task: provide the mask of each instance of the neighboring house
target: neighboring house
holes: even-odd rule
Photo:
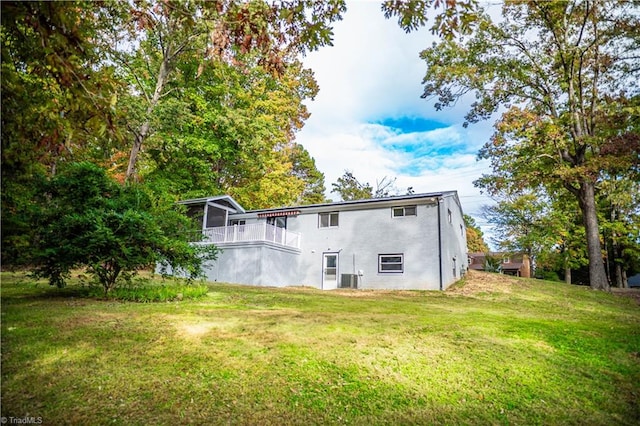
[[[529,257],[525,254],[517,253],[515,254],[511,253],[491,252],[489,253],[469,253],[468,256],[469,269],[476,270],[495,270],[504,274],[527,278],[531,278],[531,269]],[[487,256],[490,258],[489,263],[489,267],[487,267]]]
[[[456,191],[438,193],[416,194],[393,197],[249,211],[245,211],[230,195],[180,201],[187,206],[188,213],[202,229],[200,244],[213,243],[223,250],[216,261],[206,265],[207,279],[215,281],[268,286],[306,285],[322,289],[336,288],[442,290],[460,278],[467,269],[466,236],[462,210]]]

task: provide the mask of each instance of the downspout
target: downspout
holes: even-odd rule
[[[440,206],[442,199],[438,197],[438,206],[437,210],[438,218],[438,237],[439,271],[439,290],[443,291],[442,261],[442,248],[441,225],[441,208]]]
[[[353,272],[351,273],[356,274],[356,255],[357,254],[353,253],[353,258],[352,260]]]

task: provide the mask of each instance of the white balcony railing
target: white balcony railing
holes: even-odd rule
[[[206,242],[215,244],[241,242],[271,242],[280,245],[300,249],[301,234],[268,224],[264,223],[207,228],[203,232],[201,242]]]

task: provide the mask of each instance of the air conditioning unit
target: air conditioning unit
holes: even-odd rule
[[[356,289],[358,284],[358,275],[356,274],[341,274],[341,279],[339,288],[351,288]]]

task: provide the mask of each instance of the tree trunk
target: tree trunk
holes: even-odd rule
[[[605,232],[603,230],[602,240],[604,244],[605,262],[605,272],[609,283],[613,283],[611,272],[611,261],[614,257],[613,253],[612,253],[610,248],[609,241]]]
[[[571,284],[572,282],[572,270],[569,261],[569,255],[567,250],[565,247],[563,254],[564,275],[564,279],[566,284]]]
[[[620,288],[625,288],[623,272],[624,272],[623,266],[620,262],[623,257],[622,248],[618,241],[618,235],[614,232],[612,235],[612,254],[613,252],[612,260],[614,267],[615,287]],[[612,223],[615,218],[612,213]]]
[[[624,288],[623,280],[623,276],[622,271],[623,273],[622,267],[619,263],[614,261],[615,269],[615,287],[620,288]]]
[[[583,218],[587,239],[587,245],[589,265],[589,271],[590,285],[592,289],[604,290],[608,291],[610,287],[608,282],[604,264],[601,245],[595,198],[595,192],[594,183],[587,180],[583,180],[580,185],[578,200],[582,211]]]
[[[565,269],[564,275],[565,283],[567,284],[571,284],[572,282],[572,274],[571,276],[572,271],[570,267],[566,266]]]
[[[170,57],[170,50],[165,50],[163,60],[160,65],[156,82],[156,85],[153,96],[149,101],[144,121],[141,125],[135,137],[131,150],[125,178],[128,181],[136,178],[136,164],[143,145],[147,138],[149,133],[151,122],[151,116],[161,97],[168,79],[170,71],[169,57]]]
[[[142,148],[142,144],[146,138],[150,124],[148,117],[146,122],[142,125],[138,134],[136,134],[130,153],[129,161],[126,172],[125,179],[128,181],[132,179],[136,180],[136,167],[137,159]]]

